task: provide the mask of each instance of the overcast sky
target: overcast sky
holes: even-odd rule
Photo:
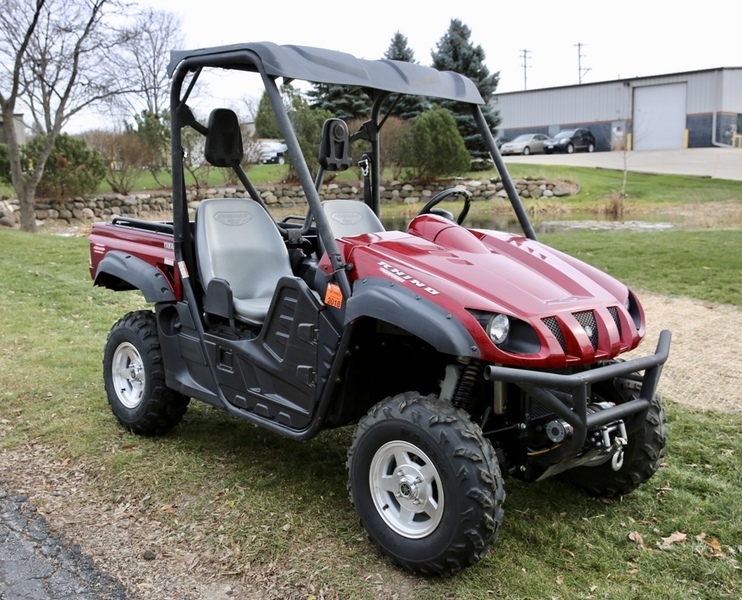
[[[691,3],[656,0],[585,1],[581,0],[527,0],[516,2],[498,2],[494,0],[455,0],[451,1],[387,0],[328,2],[305,0],[242,1],[212,0],[174,3],[170,0],[139,0],[143,3],[168,11],[177,6],[188,46],[199,47],[241,42],[270,41],[283,44],[301,44],[341,50],[369,60],[382,57],[396,31],[406,36],[418,62],[430,65],[432,52],[454,18],[460,19],[472,30],[471,41],[484,49],[489,70],[501,72],[499,92],[524,90],[522,50],[529,50],[527,77],[529,89],[578,83],[578,43],[582,44],[582,67],[591,69],[583,75],[583,83],[725,66],[742,67],[742,45],[740,37],[742,3],[732,0],[709,0]]]
[[[528,89],[578,84],[581,55],[582,83],[721,67],[742,67],[742,44],[739,36],[742,8],[740,0],[711,0],[689,3],[654,0],[525,0],[517,2],[498,2],[494,0],[455,0],[451,1],[387,0],[328,2],[305,0],[206,0],[174,3],[170,0],[139,0],[139,4],[176,12],[181,18],[186,48],[261,41],[315,46],[344,51],[366,59],[382,58],[397,30],[406,37],[418,63],[430,65],[432,52],[454,18],[458,18],[471,29],[471,43],[482,46],[490,72],[500,72],[499,92],[524,90],[523,50],[528,50],[525,73]]]

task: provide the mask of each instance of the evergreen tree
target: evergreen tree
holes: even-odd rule
[[[481,110],[493,134],[500,122],[499,116],[490,103],[499,81],[499,72],[491,74],[484,63],[485,53],[481,46],[474,46],[470,40],[471,30],[458,19],[452,19],[448,31],[438,42],[436,51],[432,52],[433,65],[436,69],[453,71],[469,77],[476,85],[485,102]],[[444,100],[440,103],[452,113],[469,151],[476,158],[485,158],[489,156],[489,152],[477,132],[476,124],[468,106],[462,103]]]
[[[429,104],[424,97],[407,95],[399,99],[390,114],[401,118],[410,121],[430,107]],[[398,31],[397,31],[393,37],[387,50],[384,56],[385,59],[416,63],[413,50],[409,47],[407,38]],[[395,100],[397,96],[393,96],[391,101]]]
[[[370,116],[371,103],[367,94],[361,89],[332,84],[313,84],[312,88],[306,92],[311,108],[326,111],[333,114],[337,118],[347,121],[358,118],[366,120]]]
[[[269,98],[267,92],[263,92],[259,104],[255,120],[255,129],[257,137],[261,138],[278,139],[283,138]]]
[[[407,37],[397,31],[394,35],[386,52],[384,58],[391,60],[396,60],[413,63],[416,63],[413,50],[409,47]]]

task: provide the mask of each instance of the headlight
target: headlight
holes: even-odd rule
[[[487,326],[487,333],[494,344],[499,345],[503,344],[508,338],[510,327],[510,320],[505,314],[496,314],[491,317]]]

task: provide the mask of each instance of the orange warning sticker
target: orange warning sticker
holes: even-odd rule
[[[333,283],[329,283],[326,292],[324,300],[325,304],[338,309],[342,307],[342,303],[343,299],[342,293],[338,285]]]

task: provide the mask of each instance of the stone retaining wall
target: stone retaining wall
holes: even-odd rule
[[[172,208],[172,196],[169,190],[126,195],[104,194],[91,199],[76,198],[68,201],[36,199],[36,217],[40,225],[49,220],[58,220],[70,223],[79,222],[106,221],[117,215],[137,217],[153,213],[169,212]],[[471,192],[475,200],[496,201],[505,201],[507,197],[501,180],[456,180],[426,184],[395,182],[383,186],[381,194],[382,202],[394,204],[425,202],[436,193],[450,187],[461,186]],[[579,192],[579,185],[570,181],[551,181],[535,179],[520,179],[513,181],[521,197],[525,199],[554,198],[573,195]],[[276,184],[257,186],[265,202],[270,206],[293,207],[306,205],[304,193],[298,185]],[[363,199],[363,187],[361,182],[326,183],[322,188],[321,195],[323,199],[336,199],[340,198]],[[221,187],[188,192],[189,208],[195,210],[201,199],[213,197],[245,197],[248,193],[233,187]],[[18,199],[0,199],[0,226],[17,226],[20,220]]]

